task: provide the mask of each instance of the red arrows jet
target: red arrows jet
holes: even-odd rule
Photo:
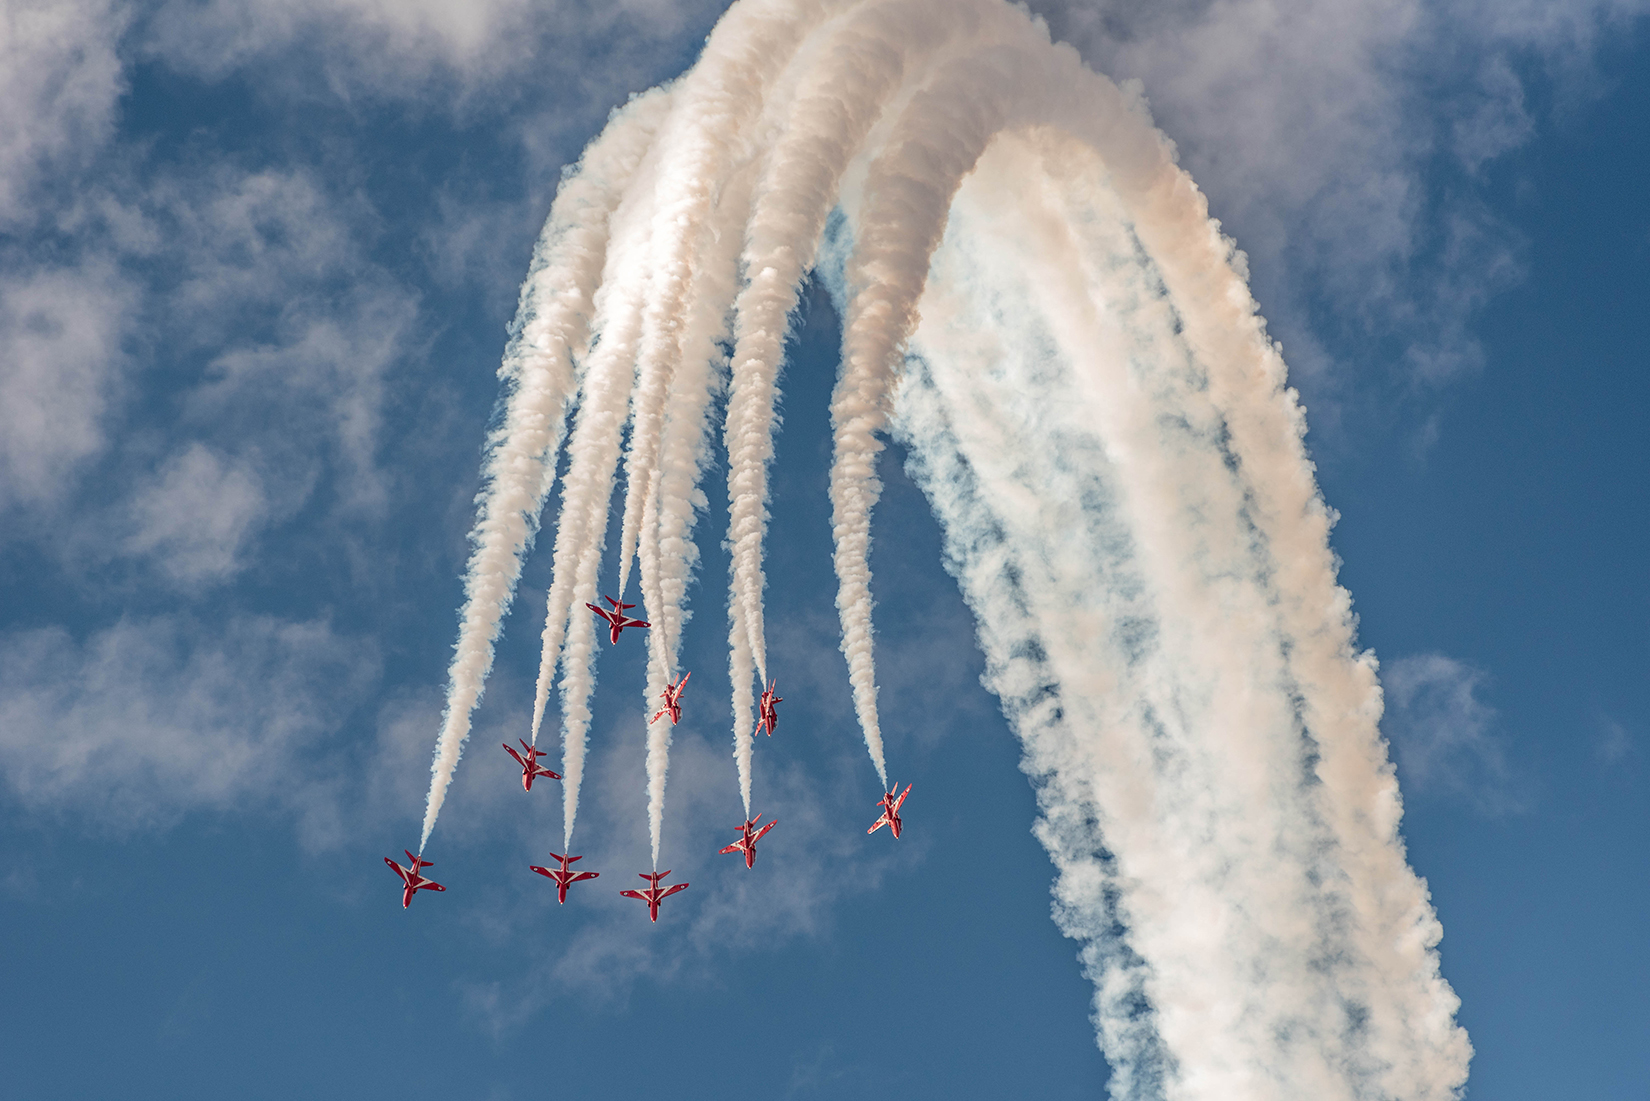
[[[769,682],[759,701],[759,721],[755,731],[759,733],[766,732],[771,738],[777,723],[777,719],[775,705],[779,702],[783,702],[783,698],[776,695],[776,679]]]
[[[895,796],[895,792],[898,788],[897,782],[879,801],[878,805],[883,808],[883,814],[867,831],[868,835],[885,825],[889,826],[894,837],[897,839],[901,836],[902,822],[898,812],[913,785],[909,783],[904,791]]]
[[[444,891],[445,887],[421,875],[419,870],[423,867],[433,866],[433,862],[423,860],[408,850],[404,850],[412,864],[410,868],[403,867],[388,857],[384,858],[386,864],[392,868],[401,878],[404,884],[403,901],[404,908],[410,907],[410,903],[415,893],[420,890]]]
[[[687,888],[689,884],[685,882],[661,888],[658,881],[672,873],[668,870],[663,873],[638,873],[640,877],[650,881],[650,887],[640,890],[621,890],[622,896],[647,902],[652,922],[657,922],[659,905],[664,898]]]
[[[560,862],[560,869],[550,870],[540,866],[530,865],[530,870],[547,877],[556,882],[558,889],[558,903],[564,904],[566,899],[569,886],[573,883],[598,877],[599,873],[588,871],[573,873],[569,867],[570,863],[582,859],[582,856],[566,856],[552,852],[549,854]]]
[[[616,644],[623,629],[627,627],[651,627],[649,622],[627,617],[623,614],[625,610],[635,607],[635,604],[623,604],[611,597],[601,597],[614,607],[610,611],[591,603],[585,605],[610,625],[610,639],[612,644]]]
[[[536,763],[540,756],[548,756],[548,752],[538,750],[519,737],[525,756],[507,744],[502,745],[522,768],[522,783],[524,790],[530,792],[534,778],[542,776],[557,780],[561,779],[560,775]]]
[[[650,725],[664,715],[669,714],[673,726],[679,722],[681,709],[680,696],[691,673],[684,673],[675,684],[668,684],[661,694],[665,701],[664,707],[654,714],[650,721]]]
[[[740,828],[742,834],[741,839],[719,850],[719,854],[726,854],[736,852],[743,852],[747,868],[753,868],[756,857],[755,843],[777,824],[774,819],[757,830],[754,824],[760,819],[761,813],[747,821]]]

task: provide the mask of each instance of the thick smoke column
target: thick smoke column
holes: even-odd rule
[[[573,828],[594,677],[595,635],[579,604],[595,598],[621,450],[625,450],[620,577],[638,560],[649,647],[647,707],[676,675],[711,410],[726,370],[730,524],[729,654],[740,792],[750,812],[752,679],[766,676],[762,557],[779,377],[788,318],[817,263],[845,319],[830,486],[843,644],[856,711],[878,778],[888,775],[876,702],[869,547],[882,434],[897,432],[947,534],[947,562],[976,614],[990,682],[1023,745],[1042,811],[1036,830],[1058,869],[1054,913],[1096,984],[1095,1021],[1116,1098],[1445,1101],[1464,1083],[1470,1049],[1437,962],[1438,922],[1397,834],[1402,804],[1378,729],[1381,704],[1373,657],[1360,652],[1328,539],[1331,521],[1303,446],[1304,418],[1240,273],[1242,262],[1137,98],[1089,71],[1021,10],[996,0],[742,0],[719,23],[699,64],[670,91],[620,113],[562,190],[523,301],[522,340],[540,350],[533,375],[519,367],[491,448],[459,651],[425,832],[435,820],[553,464],[564,409],[577,402],[556,537],[534,733],[560,668],[568,836]],[[663,719],[646,733],[650,837],[658,861],[671,729]],[[822,258],[821,239],[832,210],[843,215]]]

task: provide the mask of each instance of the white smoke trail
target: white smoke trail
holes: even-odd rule
[[[1327,540],[1333,517],[1319,494],[1303,444],[1305,422],[1277,348],[1268,340],[1242,279],[1224,259],[1232,248],[1207,219],[1206,205],[1187,180],[1177,193],[1158,187],[1140,207],[1140,239],[1152,253],[1172,299],[1198,307],[1182,309],[1187,347],[1208,369],[1209,399],[1222,407],[1231,450],[1243,459],[1246,513],[1265,537],[1272,606],[1287,644],[1300,726],[1309,737],[1315,813],[1333,841],[1337,871],[1346,884],[1340,902],[1352,931],[1352,957],[1374,975],[1406,976],[1409,982],[1373,984],[1356,972],[1344,975],[1350,1004],[1372,1006],[1369,1051],[1395,1097],[1446,1096],[1440,1085],[1464,1082],[1471,1046],[1452,1018],[1459,1002],[1440,974],[1435,947],[1442,934],[1423,883],[1408,869],[1398,832],[1402,799],[1378,729],[1381,703],[1373,656],[1357,651],[1350,595],[1335,582],[1338,564]]]
[[[1055,913],[1096,984],[1096,1024],[1118,1099],[1445,1099],[1463,1083],[1470,1050],[1437,963],[1438,925],[1397,833],[1401,803],[1380,736],[1373,659],[1359,653],[1303,442],[1301,413],[1238,270],[1242,265],[1137,99],[1092,73],[1020,10],[995,0],[871,0],[837,3],[736,2],[675,94],[678,110],[617,201],[564,485],[538,712],[562,644],[565,753],[582,767],[595,638],[588,617],[567,628],[572,600],[595,590],[625,412],[633,421],[622,553],[634,543],[649,620],[648,708],[677,669],[717,354],[730,302],[737,318],[725,436],[730,454],[730,654],[741,787],[748,814],[751,675],[766,674],[762,555],[777,373],[786,327],[834,195],[847,227],[831,276],[844,319],[842,372],[832,402],[835,450],[830,488],[844,649],[867,750],[886,783],[872,647],[869,539],[880,439],[897,408],[913,466],[946,530],[948,560],[977,616],[990,681],[1023,744],[1043,812],[1036,830],[1058,868]],[[670,731],[664,720],[648,734],[649,819],[657,862]],[[569,767],[567,831],[576,807],[578,770]]]
[[[633,427],[625,523],[635,544],[654,480],[664,402],[683,352],[683,314],[695,315],[695,255],[707,234],[707,218],[741,152],[741,140],[761,113],[769,87],[810,27],[832,6],[817,0],[765,0],[729,14],[710,37],[702,62],[676,87],[665,134],[632,184],[614,221],[622,225],[598,300],[597,341],[583,386],[564,487],[544,633],[535,714],[535,731],[558,659],[563,670],[564,830],[570,839],[577,808],[589,722],[595,650],[585,645],[587,623],[568,631],[567,624],[582,593],[593,598],[627,401],[638,418]],[[680,622],[680,593],[667,603],[643,580],[648,616],[672,650],[668,662],[650,661],[648,695],[662,690]],[[656,861],[670,732],[649,733],[650,818]],[[684,401],[702,410],[709,397],[708,382]],[[720,322],[701,342],[714,347]],[[653,547],[644,548],[643,561],[656,560]],[[628,573],[629,547],[621,571]],[[726,313],[725,301],[712,315]]]
[[[471,715],[483,691],[502,617],[513,599],[523,557],[534,536],[554,475],[567,407],[574,391],[572,356],[586,339],[591,302],[605,261],[609,219],[669,105],[669,92],[653,91],[620,110],[559,189],[521,293],[514,335],[499,372],[507,387],[502,422],[489,438],[465,587],[466,598],[452,664],[442,729],[438,738],[419,851],[427,844],[469,732]]]
[[[1404,865],[1394,831],[1336,830],[1322,762],[1360,746],[1365,760],[1382,757],[1372,697],[1318,725],[1296,698],[1318,694],[1296,660],[1310,635],[1340,635],[1339,664],[1352,671],[1368,668],[1351,649],[1344,599],[1318,604],[1313,617],[1278,612],[1277,578],[1300,567],[1274,556],[1319,509],[1262,516],[1247,480],[1256,474],[1211,376],[1244,370],[1242,360],[1215,364],[1177,336],[1181,318],[1212,303],[1175,295],[1172,313],[1124,226],[1127,208],[1095,201],[1104,167],[1089,154],[1066,195],[1073,205],[990,236],[978,211],[1018,210],[1030,183],[1024,149],[997,157],[1001,178],[970,181],[980,194],[953,251],[973,254],[938,266],[918,343],[931,367],[901,396],[922,479],[946,525],[952,564],[979,616],[993,681],[1027,747],[1027,770],[1043,779],[1041,835],[1061,869],[1057,911],[1066,931],[1089,942],[1084,955],[1098,983],[1098,1020],[1119,1097],[1449,1097],[1465,1075],[1466,1040],[1450,1019],[1456,1001],[1436,973],[1435,925],[1422,886]],[[1372,848],[1388,853],[1378,891],[1390,901],[1383,913],[1359,904],[1343,877]],[[961,301],[944,301],[946,283],[978,284],[1017,265],[1029,290],[992,305],[951,287]],[[1252,371],[1238,404],[1270,404],[1296,424],[1279,376]],[[1377,806],[1392,797],[1390,768],[1380,759],[1366,777]],[[1336,591],[1326,542],[1313,553],[1325,588]],[[1311,484],[1296,428],[1293,482]],[[1250,361],[1273,350],[1251,340]],[[1231,302],[1229,281],[1213,305]]]
[[[950,63],[910,102],[869,171],[845,276],[847,285],[841,374],[831,404],[835,450],[830,485],[839,613],[856,712],[873,762],[885,789],[888,781],[876,699],[869,561],[871,512],[882,490],[875,466],[883,445],[876,435],[886,427],[895,369],[917,316],[916,306],[955,191],[992,138],[1018,112],[1042,105],[1015,95],[1016,61],[1025,59],[1018,45],[994,44],[976,55]]]
[[[1151,858],[1153,839],[1113,825],[1104,837],[1118,857],[1138,857],[1162,879],[1165,869],[1230,868],[1238,855],[1259,886],[1247,914],[1308,895],[1219,961],[1174,960],[1173,920],[1136,913],[1129,940],[1099,964],[1103,1037],[1148,1092],[1190,1096],[1268,1096],[1267,1077],[1283,1096],[1355,1096],[1372,1082],[1398,1096],[1448,1096],[1464,1077],[1468,1045],[1452,1020],[1455,999],[1437,973],[1435,920],[1396,838],[1396,792],[1374,722],[1379,709],[1368,662],[1353,651],[1347,599],[1335,584],[1324,510],[1300,445],[1299,410],[1282,390],[1283,370],[1199,195],[1114,88],[1062,69],[1058,53],[1034,72],[1005,50],[965,83],[940,80],[910,108],[917,155],[904,154],[898,133],[871,172],[849,267],[844,375],[839,391],[837,513],[845,650],[870,672],[865,512],[874,500],[874,439],[900,341],[909,327],[939,212],[994,128],[1046,118],[1092,139],[1103,152],[1082,179],[1117,179],[1129,197],[1126,210],[1188,323],[1185,342],[1230,408],[1206,407],[1200,461],[1158,478],[1153,499],[1182,502],[1178,514],[1137,515],[1123,530],[1148,547],[1146,581],[1160,594],[1160,631],[1178,661],[1203,660],[1214,676],[1173,689],[1151,684],[1139,695],[1150,722],[1181,721],[1201,690],[1205,725],[1186,751],[1251,749],[1161,794],[1144,817],[1159,829],[1173,815],[1232,831],[1235,843],[1223,847],[1208,829],[1185,831],[1195,842],[1161,860]],[[1108,588],[1105,573],[1068,564],[1040,581],[1045,597],[1017,632],[1004,626],[1030,597],[992,608],[999,594],[980,586],[972,592],[984,631],[1017,636],[1045,658],[1084,636],[1081,617],[1052,640],[1030,628],[1082,607],[1083,584]],[[1309,946],[1268,991],[1288,1007],[1267,1017],[1234,961],[1254,962],[1270,942]],[[1071,519],[1045,516],[1016,537],[1015,579],[1036,576],[1035,565],[1069,558],[1072,547],[1050,541]],[[1207,554],[1210,546],[1289,556],[1248,566],[1268,584],[1244,595],[1206,584],[1234,570]],[[956,553],[1000,531],[1001,521],[967,527],[968,504],[940,500],[943,481],[930,481]],[[1085,747],[1043,768],[1061,780],[1048,822],[1070,822],[1083,794],[1067,782],[1093,752]],[[1183,890],[1130,891],[1125,903],[1163,902],[1184,919],[1201,893],[1216,910],[1235,908],[1205,881]],[[1054,446],[1046,430],[1020,428],[971,453],[983,459]],[[1308,772],[1318,779],[1291,815],[1268,815],[1277,783]],[[1034,681],[1040,691],[1093,684],[1094,654],[1064,662],[1063,679]],[[1066,910],[1067,926],[1099,945],[1107,908],[1075,905]],[[1093,702],[1115,688],[1096,685],[1048,721],[1087,711],[1085,729],[1108,728]],[[1139,975],[1136,953],[1154,966],[1150,1026],[1128,993]],[[1018,397],[1010,391],[957,400],[956,421]],[[1363,865],[1368,874],[1350,892],[1301,886]],[[1224,984],[1233,1015],[1212,1020],[1189,1010]],[[1221,467],[1231,460],[1267,487],[1221,486]],[[1099,805],[1126,808],[1152,786],[1117,785]],[[1157,414],[1184,421],[1199,415],[1189,389]],[[1085,120],[1070,110],[1066,89],[1087,91],[1096,107]],[[1297,1037],[1288,1053],[1255,1023],[1267,1020]],[[1047,494],[1057,480],[1048,471],[1020,483],[1026,494]],[[1264,651],[1274,604],[1289,614],[1271,629],[1285,661]],[[1043,755],[1035,722],[1020,722],[1033,763]],[[1062,458],[1107,453],[1060,439]],[[969,342],[979,340],[978,303],[964,312]],[[1127,455],[1157,455],[1173,444],[1154,438]],[[1040,391],[1045,405],[1068,402],[1070,386]],[[1208,710],[1215,684],[1234,689],[1220,711]],[[1005,669],[1017,660],[1015,646],[998,646],[991,655]],[[963,378],[989,377],[992,363],[975,357]],[[1196,1050],[1202,1063],[1190,1074],[1169,1064]],[[1182,919],[1186,940],[1207,940],[1207,929]],[[1039,291],[1058,280],[1059,265],[1043,265]],[[995,481],[985,501],[1011,496],[1011,486]],[[1007,86],[1016,99],[995,109],[989,100]],[[1274,577],[1286,575],[1294,590],[1280,599]],[[1144,349],[1150,360],[1173,365],[1160,347]],[[1006,186],[993,200],[1011,206],[1016,188]],[[1130,651],[1120,646],[1112,660],[1127,669]],[[1225,510],[1224,532],[1204,519]],[[1107,973],[1128,979],[1108,992]],[[1032,708],[1038,693],[1009,704]],[[1341,1035],[1317,1026],[1339,1020]],[[1052,851],[1066,843],[1047,831]]]
[[[675,224],[696,231],[658,270],[667,273],[656,302],[658,327],[675,338],[667,379],[670,398],[657,409],[653,448],[628,474],[627,515],[636,499],[642,501],[641,554],[644,596],[653,625],[645,706],[653,705],[679,672],[678,657],[687,586],[699,553],[691,538],[695,511],[705,503],[698,484],[708,453],[707,415],[716,380],[711,368],[727,332],[727,318],[736,290],[740,242],[750,218],[751,187],[758,166],[757,155],[769,145],[788,91],[772,92],[807,31],[838,5],[818,3],[774,8],[772,21],[746,26],[742,35],[727,37],[725,51],[706,58],[700,97],[685,101],[675,177],[682,182],[675,200],[662,205]],[[672,724],[664,720],[648,724],[646,761],[650,835],[654,865],[659,859]]]
[[[640,333],[641,296],[635,275],[645,269],[649,225],[647,192],[638,196],[633,185],[613,215],[614,232],[601,288],[596,294],[595,343],[584,366],[574,427],[567,445],[568,468],[563,480],[534,707],[533,740],[535,745],[558,660],[563,670],[562,700],[564,844],[569,844],[578,806],[590,718],[588,699],[596,650],[595,634],[589,614],[573,615],[574,601],[581,595],[597,601],[596,582],[607,526],[607,511],[633,373],[634,352]],[[657,159],[650,154],[636,175],[645,180]]]
[[[942,0],[925,3],[893,2],[866,5],[832,27],[830,41],[806,78],[765,167],[748,227],[742,264],[748,276],[735,307],[735,351],[724,434],[728,455],[730,583],[729,606],[730,673],[733,689],[735,755],[746,818],[750,817],[753,738],[753,679],[767,683],[762,565],[767,519],[767,467],[772,458],[777,374],[802,281],[812,268],[817,248],[845,172],[890,100],[900,91],[906,68],[953,39],[965,37],[978,29],[977,13]]]
[[[641,525],[640,556],[644,598],[654,625],[649,634],[649,672],[643,709],[651,715],[665,686],[678,676],[682,629],[689,615],[685,608],[688,585],[700,554],[692,536],[697,511],[707,503],[698,483],[709,455],[709,409],[718,386],[719,347],[727,336],[729,311],[737,284],[739,231],[748,216],[751,172],[747,170],[728,181],[707,221],[709,229],[693,262],[692,293],[686,296],[678,364],[673,374]],[[673,726],[663,719],[648,726],[646,767],[652,859],[656,868],[661,844],[665,791]]]
[[[763,143],[748,132],[761,112],[773,112],[779,95],[772,88],[810,29],[842,3],[829,0],[766,0],[746,6],[719,25],[698,65],[683,81],[675,123],[664,140],[663,157],[673,169],[662,182],[656,217],[655,239],[667,243],[656,252],[650,275],[648,331],[638,365],[638,383],[632,411],[632,437],[626,460],[626,489],[621,540],[620,581],[621,598],[638,545],[643,511],[652,488],[671,377],[682,356],[679,326],[696,281],[692,260],[732,165],[747,161]],[[744,225],[729,226],[737,241]]]
[[[561,697],[563,752],[564,843],[570,843],[578,806],[590,718],[589,696],[593,685],[597,640],[593,617],[574,605],[581,595],[598,601],[597,581],[625,412],[633,379],[634,352],[639,338],[641,297],[634,289],[634,281],[618,277],[612,284],[617,290],[598,305],[598,321],[612,320],[602,327],[582,384],[576,422],[568,447],[569,465],[564,481],[536,694],[535,719],[540,717],[558,661],[562,670]],[[646,228],[630,227],[632,237],[610,276],[636,272],[645,262]]]

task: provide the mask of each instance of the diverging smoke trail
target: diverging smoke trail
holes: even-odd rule
[[[597,640],[581,602],[594,599],[627,424],[621,577],[636,553],[648,631],[647,711],[677,674],[709,417],[732,336],[723,437],[730,453],[729,636],[740,788],[749,813],[752,677],[766,674],[762,551],[785,329],[833,208],[843,214],[824,265],[844,321],[830,488],[843,643],[857,715],[878,777],[888,778],[876,698],[869,547],[883,434],[896,428],[947,532],[948,562],[976,613],[991,683],[1023,744],[1042,810],[1036,829],[1058,869],[1055,912],[1096,984],[1096,1023],[1119,1099],[1446,1099],[1463,1083],[1470,1050],[1437,965],[1438,924],[1397,832],[1402,804],[1377,726],[1381,700],[1372,657],[1360,653],[1328,540],[1330,523],[1302,443],[1303,417],[1227,242],[1138,99],[1091,72],[1019,9],[994,0],[746,0],[733,6],[663,111],[597,203],[603,248],[564,262],[571,371],[540,407],[576,405],[561,496],[534,729],[561,670],[567,834],[577,809]],[[561,428],[553,419],[515,464],[520,532],[498,536],[480,583],[512,585]],[[663,718],[648,731],[649,831],[657,863],[671,729]],[[483,601],[474,636],[489,649],[506,596]],[[469,665],[448,721],[478,698],[485,661]],[[442,734],[447,777],[461,744]]]
[[[724,438],[728,453],[730,583],[729,602],[730,676],[733,688],[735,757],[746,818],[750,818],[753,741],[753,678],[767,682],[762,566],[767,519],[767,467],[773,454],[778,374],[792,311],[796,308],[801,283],[810,270],[844,173],[902,84],[908,69],[949,44],[968,40],[981,30],[977,11],[942,0],[870,4],[831,27],[812,70],[805,75],[778,139],[767,158],[748,226],[741,264],[748,277],[734,307],[737,320]],[[879,741],[874,757],[882,774]]]
[[[605,133],[587,149],[576,171],[563,182],[536,248],[500,373],[506,388],[500,425],[488,437],[472,554],[467,567],[460,632],[450,670],[446,706],[435,755],[420,844],[421,853],[440,812],[492,664],[494,644],[519,580],[522,558],[531,545],[554,475],[568,404],[575,391],[573,357],[587,338],[591,303],[606,259],[609,220],[670,103],[669,92],[660,90],[641,97],[616,114]]]
[[[762,128],[765,104],[784,97],[786,64],[809,29],[842,4],[824,0],[762,0],[732,10],[712,34],[700,63],[675,86],[669,115],[614,215],[615,239],[597,302],[596,333],[569,450],[543,640],[535,731],[558,663],[562,671],[565,841],[570,841],[577,809],[589,723],[595,652],[579,601],[596,599],[596,582],[626,411],[631,435],[621,547],[621,577],[627,577],[632,549],[642,562],[643,607],[651,623],[645,708],[674,676],[687,578],[698,555],[689,538],[703,460],[706,413],[716,382],[711,368],[733,294],[735,263],[755,157],[767,145]],[[657,863],[671,731],[662,721],[646,730],[650,836]]]

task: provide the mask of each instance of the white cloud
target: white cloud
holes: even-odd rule
[[[1523,85],[1505,56],[1493,56],[1481,64],[1476,88],[1463,96],[1462,110],[1452,125],[1452,145],[1455,153],[1469,170],[1476,173],[1489,161],[1524,144],[1534,134],[1534,123],[1526,111]]]
[[[106,140],[113,126],[117,101],[126,83],[115,48],[129,17],[106,0],[7,0],[0,4],[0,96],[5,122],[0,127],[0,226],[26,217],[30,192],[44,174],[72,169],[88,161]]]
[[[368,641],[338,636],[325,622],[290,622],[264,617],[238,617],[220,626],[206,626],[178,617],[123,621],[78,640],[59,627],[11,632],[0,637],[0,780],[22,806],[37,812],[63,812],[107,828],[130,829],[168,825],[189,810],[261,806],[302,808],[328,742],[337,737],[349,710],[378,675],[376,648]]]
[[[1481,356],[1471,322],[1485,299],[1519,277],[1518,238],[1475,194],[1469,180],[1491,160],[1525,144],[1537,129],[1527,110],[1520,66],[1545,64],[1572,84],[1586,84],[1594,49],[1606,29],[1621,30],[1650,7],[1642,0],[1485,0],[1446,5],[1404,0],[1030,0],[1097,68],[1113,76],[1140,78],[1157,122],[1179,143],[1184,161],[1252,262],[1257,294],[1296,374],[1312,383],[1316,428],[1324,427],[1327,398],[1341,399],[1357,382],[1345,369],[1380,364],[1333,364],[1323,346],[1333,324],[1354,333],[1392,334],[1409,343],[1410,381],[1436,386],[1478,366]],[[1469,179],[1441,189],[1439,172],[1450,162]]]
[[[368,266],[361,257],[361,237],[372,228],[373,214],[357,199],[333,196],[313,172],[300,164],[250,172],[222,163],[198,175],[179,174],[162,177],[141,200],[153,221],[166,229],[165,251],[175,255],[186,273],[170,306],[189,311],[191,327],[204,322],[214,337],[230,333],[233,322],[223,317],[227,307],[283,303],[295,296],[315,296],[320,282],[359,277]]]
[[[1631,733],[1619,722],[1608,716],[1601,716],[1599,723],[1600,728],[1595,745],[1595,754],[1600,761],[1607,765],[1614,766],[1620,765],[1637,755],[1637,744]]]
[[[1481,671],[1440,653],[1408,656],[1383,665],[1382,676],[1388,707],[1385,725],[1406,792],[1463,795],[1479,810],[1491,814],[1520,811],[1524,801],[1515,794],[1516,784],[1495,729],[1496,713],[1481,697],[1488,677]]]
[[[146,30],[144,47],[173,65],[215,78],[296,50],[319,65],[330,93],[348,98],[356,94],[402,96],[417,93],[432,81],[457,81],[464,99],[470,91],[498,88],[533,71],[560,69],[577,74],[594,50],[619,55],[611,69],[628,70],[637,56],[675,50],[685,28],[705,23],[727,5],[719,0],[548,0],[470,0],[464,4],[440,0],[207,0],[206,4],[176,0],[162,6]]]
[[[43,540],[64,561],[105,563],[122,553],[147,560],[176,586],[224,580],[239,572],[258,532],[292,517],[324,485],[335,517],[357,527],[382,520],[395,477],[381,462],[383,414],[393,372],[424,353],[418,294],[366,256],[377,217],[355,194],[335,195],[303,167],[248,172],[218,164],[203,171],[169,168],[128,197],[102,189],[89,196],[72,218],[82,241],[79,267],[27,268],[0,276],[0,504],[54,510],[81,501],[71,527],[8,526],[5,537]],[[101,501],[113,490],[121,498],[106,505],[85,501],[83,476],[97,469]],[[139,412],[125,400],[139,391],[164,399]]]
[[[268,503],[258,476],[249,464],[239,462],[197,442],[171,457],[153,477],[141,484],[128,504],[135,529],[124,545],[129,554],[154,556],[161,572],[178,584],[191,587],[226,580],[244,566],[244,552],[266,513]]]
[[[107,263],[92,261],[79,268],[33,268],[0,277],[0,506],[49,503],[64,494],[77,470],[106,447],[105,415],[119,391],[125,358],[120,345],[134,309],[136,293]]]
[[[342,506],[376,516],[386,504],[386,475],[377,462],[387,377],[403,356],[418,349],[411,343],[417,328],[417,301],[394,287],[368,286],[340,295],[338,300],[292,308],[279,322],[276,340],[251,346],[230,346],[212,361],[209,380],[194,391],[187,406],[190,422],[256,445],[266,457],[265,483],[281,480],[281,490],[307,497],[320,459],[335,480]]]
[[[149,29],[151,48],[174,60],[189,63],[210,74],[219,74],[265,55],[297,45],[317,47],[366,67],[351,76],[337,70],[336,76],[379,83],[425,76],[435,64],[461,68],[480,65],[490,51],[519,49],[521,31],[536,6],[529,0],[469,0],[463,4],[433,0],[209,0],[203,3],[170,3],[161,7]]]

